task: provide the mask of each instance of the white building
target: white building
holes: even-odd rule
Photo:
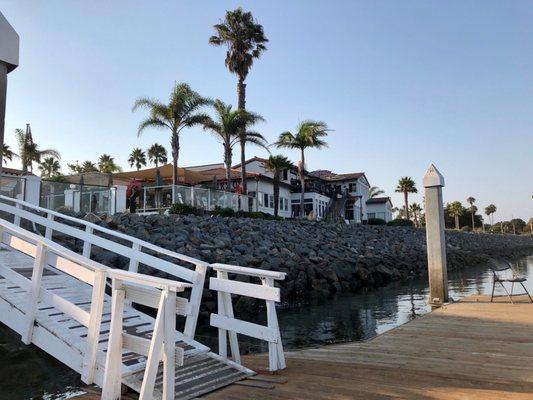
[[[393,206],[390,197],[376,197],[370,199],[366,201],[367,211],[367,215],[369,219],[374,218],[384,219],[387,223],[393,219],[393,214],[392,210]]]

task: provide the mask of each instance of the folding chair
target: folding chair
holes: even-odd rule
[[[493,283],[491,297],[491,302],[493,301],[495,288],[496,284],[499,283],[506,293],[510,301],[510,302],[514,304],[512,297],[515,283],[520,284],[529,298],[533,304],[533,300],[527,289],[524,284],[527,279],[523,277],[519,277],[517,273],[511,264],[506,262],[507,266],[499,269],[493,261],[488,265],[493,275]],[[504,284],[505,283],[511,283],[511,289],[510,294]],[[510,271],[512,276],[506,276],[505,271]]]

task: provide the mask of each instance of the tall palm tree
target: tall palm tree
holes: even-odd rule
[[[225,103],[218,99],[214,103],[214,107],[216,114],[216,120],[209,119],[204,125],[204,129],[211,131],[219,140],[222,144],[224,149],[224,162],[226,169],[226,189],[229,190],[231,186],[231,173],[233,150],[233,146],[244,138],[245,143],[255,144],[262,147],[267,148],[267,143],[264,137],[259,133],[247,130],[246,127],[264,119],[260,115],[242,110],[233,110],[231,105]],[[245,127],[244,136],[242,136],[241,127]]]
[[[404,202],[405,216],[408,221],[410,218],[409,212],[408,193],[417,193],[416,183],[411,179],[413,178],[405,176],[407,177],[401,177],[398,183],[398,185],[395,191],[404,194]]]
[[[325,122],[307,120],[300,123],[295,134],[287,131],[280,134],[277,142],[275,143],[277,147],[282,148],[299,149],[301,158],[298,167],[298,172],[301,186],[300,207],[300,216],[305,217],[304,208],[305,180],[305,149],[310,148],[315,148],[320,149],[327,146],[327,144],[323,138],[325,138],[330,130]]]
[[[456,202],[451,203],[448,207],[450,215],[454,217],[455,221],[455,227],[458,231],[460,228],[459,217],[463,214],[464,210],[463,206],[462,205],[459,201],[454,201]]]
[[[103,153],[99,158],[98,163],[98,168],[101,173],[105,173],[110,174],[116,172],[120,172],[122,171],[121,167],[116,164],[113,157],[112,157],[108,154]]]
[[[59,176],[60,166],[59,161],[52,157],[45,157],[39,164],[38,168],[41,173],[41,177],[49,179]]]
[[[384,190],[383,190],[376,186],[371,186],[369,190],[369,198],[374,198],[385,193]]]
[[[184,83],[179,83],[174,86],[170,96],[169,103],[165,104],[159,101],[146,98],[139,98],[135,103],[132,110],[135,111],[140,108],[148,110],[149,116],[141,122],[138,128],[139,137],[145,129],[150,128],[168,129],[171,133],[171,143],[173,162],[173,185],[178,185],[178,161],[180,146],[180,134],[183,129],[197,125],[203,125],[209,117],[207,114],[199,112],[202,107],[213,103],[210,99],[201,96],[190,88],[190,86]]]
[[[420,215],[421,217],[422,208],[419,204],[414,202],[410,205],[409,210],[413,217],[415,227],[419,228],[420,226]]]
[[[29,172],[33,173],[33,162],[40,163],[42,157],[47,156],[56,157],[54,158],[60,159],[60,155],[58,151],[54,149],[50,149],[40,150],[37,144],[33,140],[29,124],[28,124],[25,132],[20,129],[15,129],[15,134],[17,137],[19,145],[19,156],[21,160],[23,174],[27,174]]]
[[[210,37],[209,43],[216,46],[226,45],[227,49],[225,64],[231,73],[237,75],[238,81],[237,87],[238,103],[238,109],[243,110],[246,108],[246,86],[245,81],[255,59],[259,58],[262,52],[266,50],[265,44],[268,40],[264,33],[263,27],[255,20],[250,12],[245,12],[240,7],[232,11],[227,11],[224,20],[213,26],[216,34]],[[246,174],[245,137],[244,139],[245,128],[241,128],[241,186],[245,195],[247,193]]]
[[[493,204],[491,204],[485,208],[485,214],[490,217],[491,223],[492,226],[493,224],[493,214],[497,211],[497,207]]]
[[[475,228],[475,213],[477,210],[477,209],[474,205],[474,204],[476,201],[476,199],[471,196],[466,199],[466,200],[470,205],[470,209],[472,226],[472,230],[476,229]]]
[[[163,164],[167,162],[167,152],[164,146],[161,145],[157,143],[154,143],[153,145],[149,147],[147,153],[149,161],[155,165],[157,170],[159,168],[159,164]]]
[[[3,163],[7,163],[8,160],[11,161],[13,160],[13,157],[18,157],[18,155],[11,150],[9,145],[8,145],[5,143],[4,142],[2,149],[2,157]]]
[[[137,171],[139,171],[140,170],[142,166],[146,166],[147,163],[146,158],[146,154],[143,150],[139,148],[135,148],[131,153],[128,159],[128,161],[130,165],[131,166],[135,165]]]
[[[278,216],[279,204],[279,198],[280,176],[283,171],[294,167],[291,161],[286,157],[282,155],[270,155],[268,159],[264,162],[264,166],[266,170],[273,173],[274,214],[275,218]]]

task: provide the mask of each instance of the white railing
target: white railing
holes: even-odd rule
[[[112,301],[111,322],[103,388],[102,399],[109,400],[120,398],[122,376],[122,354],[124,348],[147,357],[139,399],[152,399],[160,360],[163,361],[163,399],[167,400],[174,399],[175,375],[175,367],[183,365],[184,353],[183,348],[175,346],[175,335],[176,313],[186,315],[186,307],[176,296],[176,292],[181,292],[190,285],[170,280],[158,278],[120,270],[109,270],[108,275],[112,280]],[[123,332],[123,315],[125,300],[129,300],[158,310],[151,339],[144,338]]]
[[[23,343],[28,344],[32,341],[38,302],[41,300],[57,309],[75,320],[88,329],[82,367],[82,380],[88,384],[93,382],[96,368],[98,339],[100,331],[104,298],[105,281],[108,268],[60,246],[53,242],[21,228],[0,218],[0,235],[2,243],[29,256],[34,259],[31,281],[26,278],[16,270],[0,265],[0,274],[11,281],[29,292],[28,302],[25,312],[25,320],[21,335]],[[55,293],[42,287],[43,270],[45,266],[54,268],[67,274],[93,287],[91,300],[90,313]]]
[[[110,229],[54,211],[36,206],[23,201],[0,196],[0,211],[8,213],[14,216],[14,224],[20,226],[21,220],[27,220],[34,224],[45,227],[45,237],[51,240],[55,231],[78,239],[83,242],[83,256],[90,259],[92,246],[97,246],[129,259],[129,272],[139,272],[140,266],[144,265],[182,279],[193,284],[189,298],[188,311],[183,332],[186,337],[194,338],[208,263],[197,259],[162,248],[150,243]],[[82,229],[60,222],[61,220],[68,221],[82,226]],[[178,263],[188,263],[195,267],[194,271]],[[130,242],[130,246],[123,245],[120,241]],[[171,262],[158,257],[166,257],[172,260]],[[144,251],[148,251],[156,255],[150,254]]]
[[[248,204],[251,202],[253,210],[256,198],[245,195],[241,195],[231,192],[191,186],[168,185],[162,186],[149,186],[143,187],[139,201],[139,207],[138,211],[142,213],[149,212],[155,212],[161,210],[170,208],[173,203],[185,204],[209,211],[213,211],[217,208],[230,208],[236,211],[248,211]]]
[[[219,329],[219,355],[227,359],[227,338],[229,337],[231,356],[236,363],[241,363],[237,334],[241,334],[269,342],[269,371],[275,371],[286,367],[282,343],[275,306],[275,302],[280,302],[280,289],[274,286],[274,280],[285,280],[285,273],[221,264],[211,264],[212,268],[217,271],[217,278],[210,278],[209,288],[217,291],[218,307],[218,314],[211,314],[210,324]],[[235,318],[231,298],[231,294],[245,296],[266,301],[267,321],[267,327]],[[261,279],[261,284],[256,284],[230,280],[228,274],[244,275]]]

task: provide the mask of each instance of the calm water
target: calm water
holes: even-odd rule
[[[414,279],[407,282],[395,283],[370,293],[340,296],[320,303],[302,305],[279,310],[278,315],[285,348],[291,349],[328,343],[351,341],[366,340],[426,313],[431,310],[426,303],[428,289],[426,280]],[[33,399],[66,399],[76,392],[80,382],[77,375],[49,356],[35,347],[22,345],[18,336],[4,326],[0,324],[0,400]],[[465,268],[465,271],[450,274],[449,279],[450,296],[456,300],[471,294],[490,293],[492,285],[490,272],[485,268]],[[528,278],[528,290],[533,293],[533,257],[521,259],[518,265],[519,272]],[[216,330],[204,326],[198,330],[197,339],[210,346],[216,351]],[[243,352],[254,352],[267,349],[260,343],[239,337]],[[501,290],[496,294],[504,294]]]

